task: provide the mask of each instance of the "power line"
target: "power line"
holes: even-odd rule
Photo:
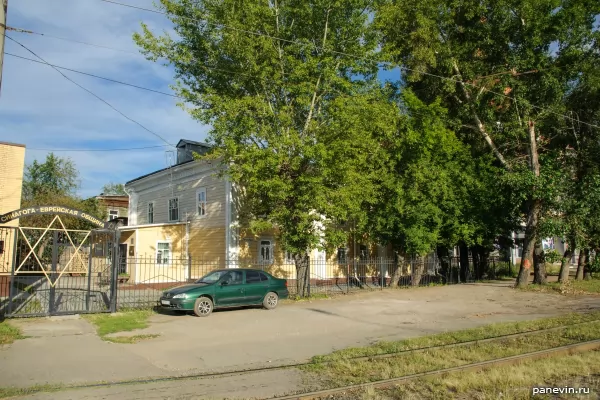
[[[514,101],[518,101],[516,98],[478,86],[472,83],[462,81],[426,72],[414,70],[408,67],[397,65],[392,62],[372,59],[353,54],[333,50],[325,49],[313,43],[303,42],[296,41],[258,32],[233,27],[220,23],[214,23],[209,21],[185,16],[178,16],[181,18],[196,22],[199,22],[232,30],[257,36],[264,37],[280,41],[303,46],[310,45],[316,49],[326,50],[331,53],[362,60],[369,61],[378,65],[391,65],[406,71],[414,72],[465,85],[484,90],[490,93],[501,96]],[[165,12],[119,2],[112,0],[98,0],[103,2],[162,15],[169,17],[169,14]],[[600,129],[600,126],[582,121],[560,113],[549,111],[553,114],[591,127]],[[546,108],[529,103],[531,107],[545,112]]]
[[[93,96],[104,103],[112,109],[130,121],[134,123],[161,140],[171,147],[171,144],[166,141],[163,137],[158,134],[147,128],[143,125],[120,111],[108,102],[97,95],[88,89],[74,81],[64,74],[57,68],[53,66],[47,62],[41,57],[27,47],[16,40],[5,34],[5,37],[19,45],[39,59],[54,69],[66,79],[72,83],[79,87]]]
[[[132,54],[140,56],[141,54],[135,51],[122,49],[83,41],[57,36],[45,33],[42,33],[26,29],[6,26],[6,30],[15,32],[35,35],[52,38],[60,40],[72,42],[86,45],[99,48],[108,49],[121,52],[126,53]]]
[[[186,100],[184,97],[140,86],[121,81],[116,80],[81,71],[68,68],[52,64],[47,63],[29,58],[17,55],[7,52],[4,54],[14,57],[18,58],[43,65],[47,65],[52,67],[92,77],[127,86],[133,87],[139,89],[148,91],[163,95]]]
[[[18,33],[31,34],[50,38],[54,38],[70,42],[86,45],[99,48],[107,49],[116,51],[135,55],[141,57],[145,57],[144,55],[138,52],[131,51],[109,46],[92,43],[68,38],[60,37],[44,33],[37,32],[26,29],[11,27],[6,26],[6,30],[14,31]],[[235,75],[247,76],[251,77],[252,75],[220,68],[214,67],[196,63],[195,65],[206,70],[221,72],[226,74]]]
[[[169,147],[173,145],[158,145],[156,146],[137,147],[127,148],[120,148],[108,149],[104,148],[96,149],[91,148],[89,149],[64,149],[42,148],[34,148],[26,147],[26,150],[44,151],[59,152],[103,152],[122,151],[126,151],[141,150],[157,148],[163,148],[169,146]]]

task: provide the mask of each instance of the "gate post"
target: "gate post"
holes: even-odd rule
[[[94,246],[94,231],[90,235],[89,241],[88,264],[87,286],[86,309],[87,312],[90,312],[91,295],[92,273],[92,265]]]
[[[119,249],[120,233],[117,228],[113,233],[113,244],[111,272],[111,278],[110,311],[111,313],[115,313],[117,310],[117,293],[118,271]]]
[[[58,243],[59,245],[58,236],[58,231],[54,230],[53,233],[52,259],[51,262],[51,274],[49,294],[49,301],[48,314],[51,315],[54,313],[55,308],[56,294],[56,290],[55,285],[57,276],[56,275],[58,259]]]
[[[18,233],[15,227],[13,230],[13,256],[10,279],[9,294],[8,310],[7,315],[11,315],[13,311],[13,302],[15,294],[16,284],[15,280],[16,274],[17,253],[18,247],[17,242],[18,244]]]

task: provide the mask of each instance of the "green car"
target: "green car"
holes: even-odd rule
[[[193,284],[176,287],[163,292],[159,302],[163,308],[182,311],[193,311],[197,316],[202,317],[210,315],[215,308],[223,308],[250,305],[261,305],[268,309],[273,309],[277,306],[279,299],[284,299],[288,297],[287,280],[277,278],[261,270],[247,269],[226,269],[213,271],[201,278]]]

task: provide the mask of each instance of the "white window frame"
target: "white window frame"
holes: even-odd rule
[[[293,255],[291,252],[287,251],[285,251],[284,256],[284,264],[295,264],[295,259],[294,261]]]
[[[273,264],[274,260],[274,242],[272,238],[260,238],[258,241],[258,253],[259,263],[266,264]],[[266,242],[267,240],[270,244],[269,243],[270,253],[270,259],[268,260],[264,260],[262,255],[262,251],[261,251],[263,247],[262,242]]]
[[[196,192],[196,215],[202,218],[207,216],[207,206],[208,205],[207,198],[207,192],[206,187],[200,187]],[[205,194],[204,195],[204,200],[202,203],[199,198],[201,193]],[[203,213],[200,212],[200,207],[203,202]]]
[[[118,218],[119,216],[119,210],[117,210],[109,209],[108,215],[109,221],[115,218]],[[116,217],[111,217],[111,213],[116,213]]]
[[[153,224],[154,222],[154,207],[155,203],[152,201],[150,202],[148,202],[146,216],[148,225],[149,224]],[[152,209],[152,213],[150,213],[150,206]],[[150,218],[150,215],[152,215],[152,218]]]
[[[156,242],[156,246],[155,259],[156,265],[164,266],[167,265],[167,266],[171,264],[172,260],[172,242],[167,240],[160,240]],[[168,247],[169,254],[167,262],[158,262],[159,258],[158,259],[160,249],[159,248],[159,244],[168,244],[169,249]]]
[[[168,218],[168,222],[179,222],[180,220],[180,209],[179,204],[180,206],[179,197],[172,197],[167,200]],[[171,219],[171,207],[170,205],[172,200],[177,200],[177,219]]]
[[[339,247],[338,249],[337,247],[337,252],[336,256],[338,265],[346,265],[348,262],[348,248],[346,247]],[[340,255],[340,251],[343,250],[344,254],[344,258],[345,259],[341,260]]]

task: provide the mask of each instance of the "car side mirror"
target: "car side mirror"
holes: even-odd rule
[[[229,284],[229,282],[227,281],[222,281],[221,284],[221,286],[225,286]]]

